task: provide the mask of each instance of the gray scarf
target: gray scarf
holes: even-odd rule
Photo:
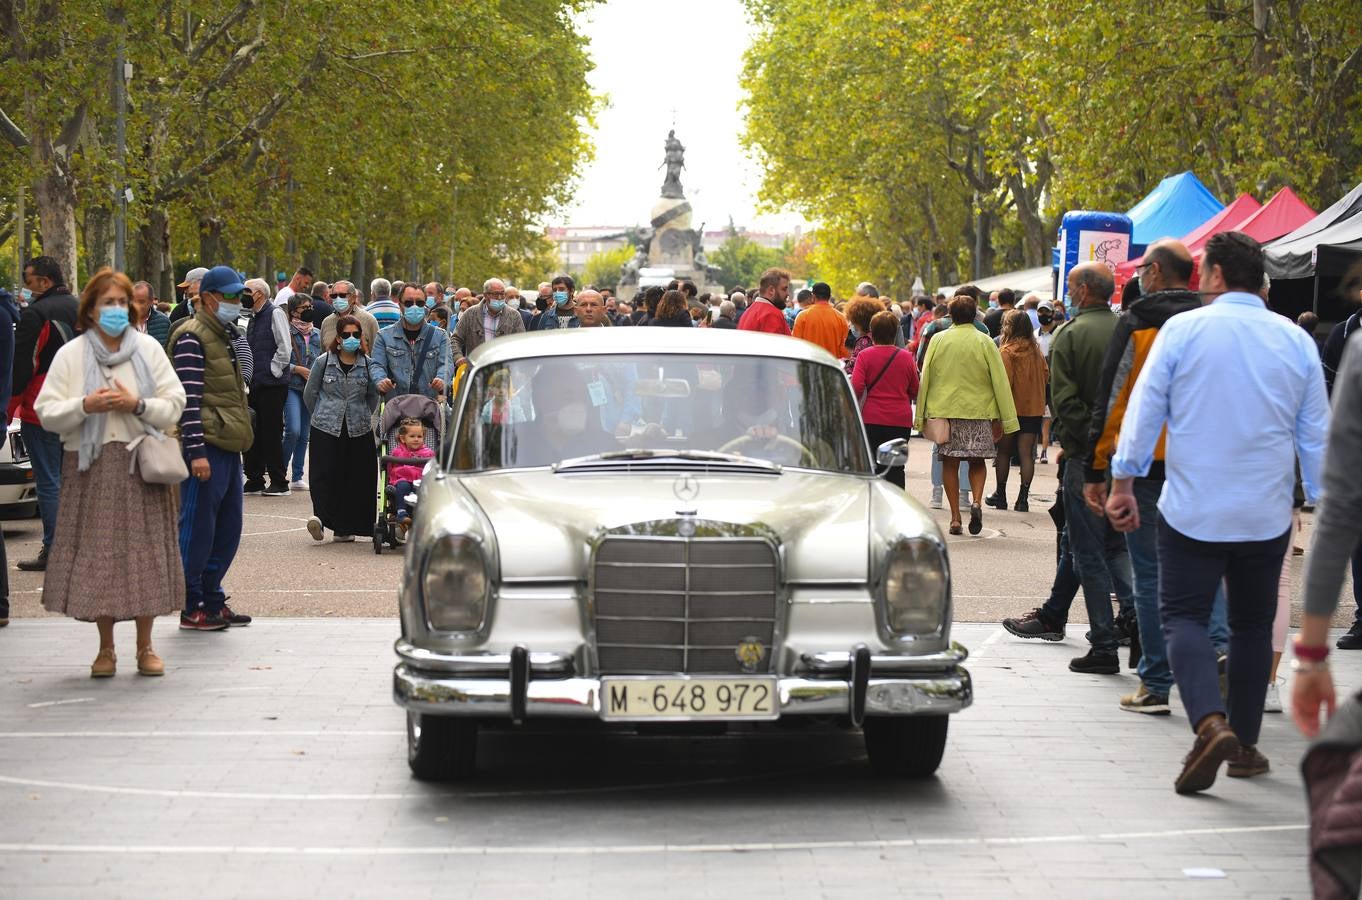
[[[102,387],[114,387],[111,374],[106,376],[106,371],[131,359],[133,363],[137,383],[136,388],[139,398],[155,397],[156,385],[147,360],[137,352],[139,334],[133,327],[125,329],[119,349],[112,352],[92,330],[81,335],[89,349],[85,356],[85,390],[86,396]],[[78,470],[84,473],[99,456],[102,450],[108,412],[87,415],[83,423],[78,454]],[[155,433],[155,428],[141,423],[148,433]]]

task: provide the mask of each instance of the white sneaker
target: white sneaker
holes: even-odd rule
[[[939,510],[943,508],[943,488],[940,486],[935,486],[932,490],[930,504],[930,508]]]
[[[966,490],[959,491],[959,498],[960,506],[962,510],[970,508],[970,492]]]
[[[295,490],[307,491],[310,490],[308,483],[302,479],[293,480],[289,485],[290,489]]]
[[[307,522],[306,526],[309,533],[314,540],[319,542],[324,540],[324,532],[322,523],[318,517],[312,515]]]
[[[1264,713],[1282,713],[1283,709],[1277,685],[1275,682],[1268,686],[1264,706]]]
[[[334,534],[332,540],[335,543],[341,543],[354,542],[356,539],[354,535],[344,534]]]

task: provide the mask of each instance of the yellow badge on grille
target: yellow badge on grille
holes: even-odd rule
[[[766,649],[758,638],[750,636],[744,638],[738,645],[735,651],[735,656],[745,672],[754,672],[766,656]]]

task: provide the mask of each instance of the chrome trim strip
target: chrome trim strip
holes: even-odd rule
[[[456,654],[444,654],[417,647],[403,637],[394,643],[394,650],[403,661],[421,669],[443,673],[492,676],[505,675],[509,672],[511,663],[511,651],[461,651]],[[529,656],[531,671],[535,676],[569,676],[574,670],[572,654],[554,651],[530,651]]]
[[[953,641],[947,649],[932,653],[916,655],[880,654],[872,655],[871,663],[872,671],[878,674],[886,672],[911,673],[948,671],[958,666],[968,658],[968,649]],[[847,672],[851,668],[852,653],[844,651],[804,654],[800,657],[803,665],[813,672],[831,674]]]
[[[511,715],[511,688],[509,679],[486,679],[445,677],[398,663],[393,676],[393,694],[396,705],[412,711],[440,715],[509,719]],[[973,704],[972,680],[967,670],[961,668],[935,675],[896,678],[872,677],[867,686],[866,715],[885,716],[956,713]],[[600,718],[600,680],[593,678],[567,678],[559,679],[531,679],[527,686],[526,718]],[[851,685],[843,680],[779,677],[777,687],[781,715],[820,715],[843,716],[850,714]]]

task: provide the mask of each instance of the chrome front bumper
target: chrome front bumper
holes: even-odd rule
[[[601,711],[600,679],[560,674],[571,669],[570,656],[528,651],[437,658],[400,640],[396,648],[402,660],[394,670],[393,691],[396,704],[418,713],[498,719],[599,718]],[[862,717],[957,713],[970,705],[974,696],[969,672],[959,664],[969,655],[963,647],[954,643],[947,651],[921,656],[873,656],[862,652],[859,672],[856,652],[820,654],[803,659],[807,673],[778,677],[779,715],[850,716],[857,725]]]

